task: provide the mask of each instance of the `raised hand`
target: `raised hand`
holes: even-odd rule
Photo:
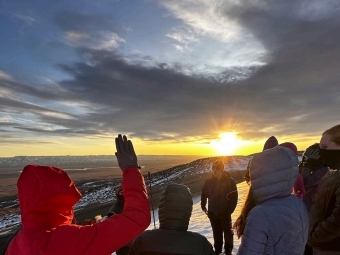
[[[115,137],[116,150],[117,150],[115,154],[117,158],[118,164],[122,171],[128,168],[138,168],[137,157],[132,143],[129,139],[128,141],[126,135],[122,136],[120,133],[116,139]]]

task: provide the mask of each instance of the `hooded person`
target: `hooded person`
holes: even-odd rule
[[[73,207],[82,196],[73,182],[64,170],[50,166],[29,165],[24,168],[17,182],[22,227],[9,244],[5,253],[7,255],[16,255],[20,254],[31,255],[39,254],[58,255],[62,254],[67,255],[109,255],[133,239],[149,226],[151,218],[149,204],[144,180],[138,168],[137,159],[131,142],[124,136],[119,135],[116,139],[117,150],[116,154],[119,166],[123,172],[123,186],[126,202],[123,214],[111,216],[102,222],[87,226],[72,224],[74,216]]]
[[[263,151],[265,150],[270,149],[278,145],[278,141],[276,137],[274,136],[270,136],[266,141],[263,147]],[[250,176],[249,172],[251,159],[248,163],[246,171],[244,177],[245,180],[248,184],[249,186],[250,182]]]
[[[264,151],[253,157],[250,166],[250,173],[252,194],[255,205],[250,211],[246,218],[246,224],[244,229],[240,246],[238,252],[239,255],[280,254],[303,254],[308,234],[308,214],[304,204],[301,200],[291,193],[298,171],[298,159],[293,151],[283,146],[278,146]]]
[[[337,125],[323,132],[319,145],[320,149],[320,157],[325,165],[327,165],[329,169],[322,179],[316,191],[310,211],[310,221],[308,243],[313,249],[313,254],[319,255],[340,254],[340,125]]]
[[[215,255],[212,246],[206,238],[201,234],[188,231],[189,222],[192,213],[193,205],[192,197],[189,189],[187,186],[178,184],[169,184],[163,191],[160,197],[158,214],[159,214],[160,229],[147,230],[133,241],[129,254],[132,255],[153,255],[157,254],[172,255],[178,254]]]
[[[305,190],[304,185],[303,178],[299,172],[297,175],[296,181],[293,187],[293,194],[300,198],[301,199],[303,199],[304,193],[305,195]],[[292,150],[296,156],[297,158],[298,156],[298,152],[297,148],[295,144],[290,142],[286,142],[281,144],[278,146],[282,146],[288,148]]]

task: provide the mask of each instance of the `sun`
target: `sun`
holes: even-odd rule
[[[232,132],[224,132],[226,133],[222,133],[219,135],[220,139],[218,140],[212,141],[211,144],[215,150],[216,150],[219,155],[232,155],[241,144],[241,140],[237,137],[236,133]]]

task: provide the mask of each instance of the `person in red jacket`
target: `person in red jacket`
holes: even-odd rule
[[[49,166],[28,165],[23,170],[18,180],[18,195],[20,206],[22,227],[12,240],[7,248],[6,255],[33,255],[37,254],[60,255],[109,255],[139,235],[149,226],[151,217],[145,184],[142,176],[138,168],[137,159],[132,143],[124,136],[118,135],[115,141],[117,150],[116,155],[119,166],[123,172],[123,186],[125,197],[124,212],[107,218],[105,221],[87,226],[72,224],[74,216],[73,207],[82,196],[73,182],[64,170]]]

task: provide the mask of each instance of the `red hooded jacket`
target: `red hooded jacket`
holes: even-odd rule
[[[89,226],[83,226],[72,224],[71,223],[74,216],[73,207],[81,196],[73,181],[69,177],[65,171],[54,167],[48,166],[29,165],[24,168],[18,180],[18,195],[20,206],[22,224],[22,228],[11,242],[7,250],[6,255],[34,255],[38,254],[55,255],[109,255],[136,237],[148,227],[150,223],[150,210],[144,181],[140,171],[136,168],[130,168],[123,171],[123,186],[125,197],[124,213],[109,217],[105,221]]]

